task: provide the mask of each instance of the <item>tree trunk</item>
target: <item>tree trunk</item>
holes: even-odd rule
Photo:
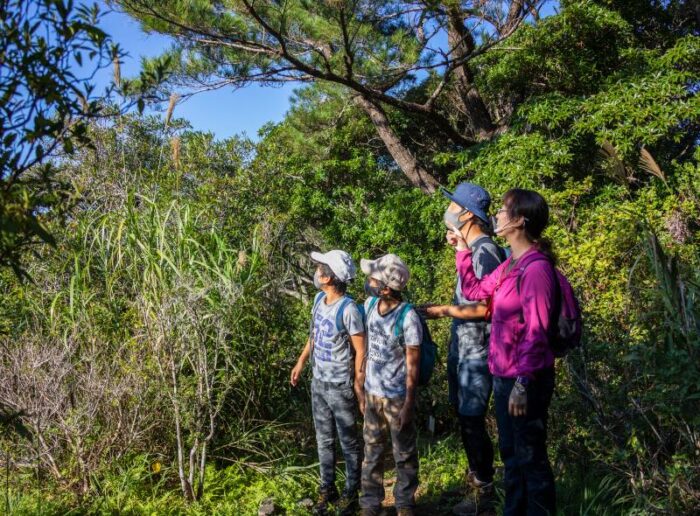
[[[387,149],[398,165],[409,180],[413,185],[419,188],[424,192],[430,194],[434,193],[440,184],[418,161],[414,155],[400,140],[391,127],[385,112],[380,105],[361,96],[356,96],[353,100],[368,114]]]
[[[484,102],[475,86],[473,75],[466,61],[455,69],[455,82],[461,109],[466,116],[476,138],[483,141],[491,137],[495,129],[492,119]],[[459,60],[469,55],[476,48],[472,35],[464,24],[464,15],[459,5],[448,8],[448,42],[450,49],[454,49],[452,53],[452,59]]]

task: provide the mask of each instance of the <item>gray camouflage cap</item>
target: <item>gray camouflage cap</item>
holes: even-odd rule
[[[374,260],[361,259],[361,271],[368,276],[376,279],[392,289],[399,291],[403,290],[410,278],[410,272],[404,262],[396,254],[388,254]]]

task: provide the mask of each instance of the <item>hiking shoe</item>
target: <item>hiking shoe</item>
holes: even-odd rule
[[[495,507],[495,496],[493,482],[489,483],[479,481],[474,475],[470,478],[468,477],[471,487],[471,492],[466,496],[464,500],[453,507],[452,514],[459,516],[471,516],[480,514],[484,511],[491,510]]]
[[[313,514],[319,516],[324,516],[329,514],[330,506],[332,504],[339,498],[338,491],[333,487],[331,488],[323,488],[319,490],[319,496],[317,501],[313,508]]]
[[[342,495],[336,504],[336,508],[340,516],[350,516],[354,515],[358,511],[359,505],[359,498],[357,490],[353,492],[343,491]]]
[[[413,508],[409,508],[403,507],[401,508],[397,508],[397,516],[414,516],[415,512]]]

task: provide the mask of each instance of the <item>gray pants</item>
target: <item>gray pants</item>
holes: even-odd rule
[[[374,508],[380,506],[385,496],[383,481],[384,469],[383,456],[386,444],[387,432],[391,437],[393,455],[396,466],[397,479],[393,490],[396,508],[415,508],[415,493],[418,486],[418,462],[416,425],[413,421],[403,429],[399,430],[399,414],[404,403],[404,398],[392,399],[379,397],[367,394],[366,401],[363,437],[365,442],[365,456],[362,468],[362,493],[359,504],[363,508]]]
[[[336,433],[339,439],[346,465],[346,475],[345,490],[349,492],[359,491],[360,481],[361,453],[362,449],[356,425],[357,417],[357,403],[354,391],[351,386],[333,384],[314,379],[311,386],[312,400],[312,407],[320,466],[321,489],[335,489],[336,441]]]

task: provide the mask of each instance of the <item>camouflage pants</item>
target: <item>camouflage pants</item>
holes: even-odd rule
[[[348,385],[336,385],[314,379],[311,386],[312,400],[312,407],[320,466],[321,489],[335,489],[336,443],[336,433],[340,442],[346,465],[346,476],[345,489],[349,492],[356,492],[360,485],[360,472],[362,448],[356,425],[358,411],[356,397],[352,387]]]
[[[393,455],[396,466],[397,479],[393,491],[397,508],[411,508],[415,506],[415,493],[418,486],[418,470],[419,466],[416,437],[416,427],[413,421],[403,429],[399,429],[399,414],[404,402],[404,398],[392,399],[379,397],[367,394],[364,423],[365,456],[362,466],[362,493],[359,504],[363,508],[372,508],[380,506],[385,496],[383,481],[384,469],[383,457],[388,433],[391,437]]]

